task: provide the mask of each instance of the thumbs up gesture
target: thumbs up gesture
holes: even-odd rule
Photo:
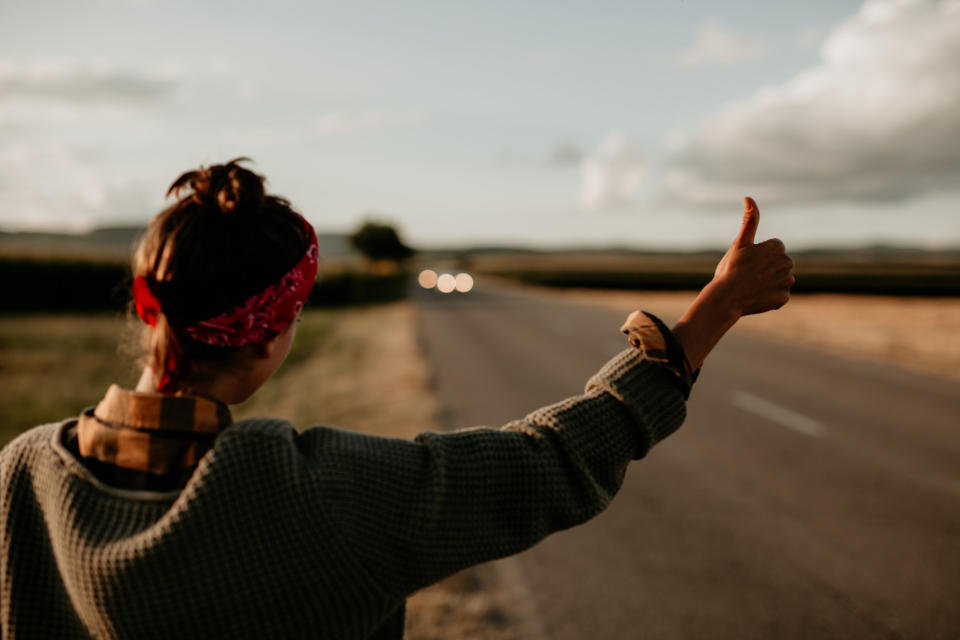
[[[739,316],[760,313],[782,307],[789,299],[789,291],[795,280],[791,272],[794,263],[785,252],[785,245],[778,239],[771,239],[755,244],[756,233],[759,225],[759,211],[753,199],[746,196],[744,200],[744,210],[742,226],[732,244],[716,268],[714,278],[710,285],[720,291],[734,312]]]
[[[771,239],[757,244],[755,239],[759,221],[759,212],[753,198],[744,198],[744,213],[742,226],[732,244],[717,266],[714,277],[700,293],[673,329],[673,333],[681,345],[693,370],[699,369],[706,357],[722,337],[743,315],[756,314],[782,307],[789,300],[789,289],[795,283],[791,271],[794,262],[786,255],[784,245],[779,239]]]

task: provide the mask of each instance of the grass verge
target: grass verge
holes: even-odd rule
[[[118,341],[123,341],[129,330],[123,314],[41,314],[37,315],[0,315],[0,413],[4,418],[0,430],[0,447],[23,431],[36,425],[78,415],[83,409],[96,403],[112,382],[128,386],[134,385],[139,373],[133,368],[133,357],[118,357]]]

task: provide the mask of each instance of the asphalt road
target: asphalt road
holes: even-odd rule
[[[711,355],[688,405],[688,418],[681,430],[631,467],[621,491],[609,509],[587,524],[552,536],[512,562],[542,636],[552,639],[799,638],[960,638],[960,384],[738,335],[734,331]],[[535,408],[581,392],[586,379],[627,343],[618,330],[624,314],[482,285],[467,295],[416,292],[420,332],[448,427],[503,424]]]

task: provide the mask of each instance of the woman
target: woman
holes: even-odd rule
[[[152,220],[134,255],[134,303],[145,326],[146,357],[143,375],[133,392],[113,385],[96,407],[73,419],[32,429],[0,452],[0,586],[0,625],[4,637],[259,637],[402,638],[405,596],[464,567],[521,551],[552,532],[586,521],[604,508],[620,486],[628,463],[678,428],[685,416],[685,399],[706,355],[741,315],[778,308],[788,300],[792,264],[779,240],[754,245],[759,212],[748,198],[742,229],[708,284],[672,331],[652,315],[634,312],[623,328],[631,344],[588,381],[584,392],[500,428],[422,434],[412,442],[317,427],[298,433],[283,419],[232,420],[228,406],[247,399],[279,368],[293,339],[298,315],[316,276],[317,246],[313,228],[283,199],[264,193],[263,179],[235,161],[182,174],[169,189],[179,200]]]

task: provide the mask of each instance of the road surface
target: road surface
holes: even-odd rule
[[[739,335],[733,332],[711,355],[688,405],[688,419],[682,429],[630,468],[623,488],[608,510],[583,526],[554,535],[510,562],[538,628],[547,639],[828,638],[960,638],[960,384]],[[448,427],[503,424],[535,408],[581,392],[586,379],[627,343],[618,330],[624,314],[482,284],[470,294],[416,293],[419,329]]]

